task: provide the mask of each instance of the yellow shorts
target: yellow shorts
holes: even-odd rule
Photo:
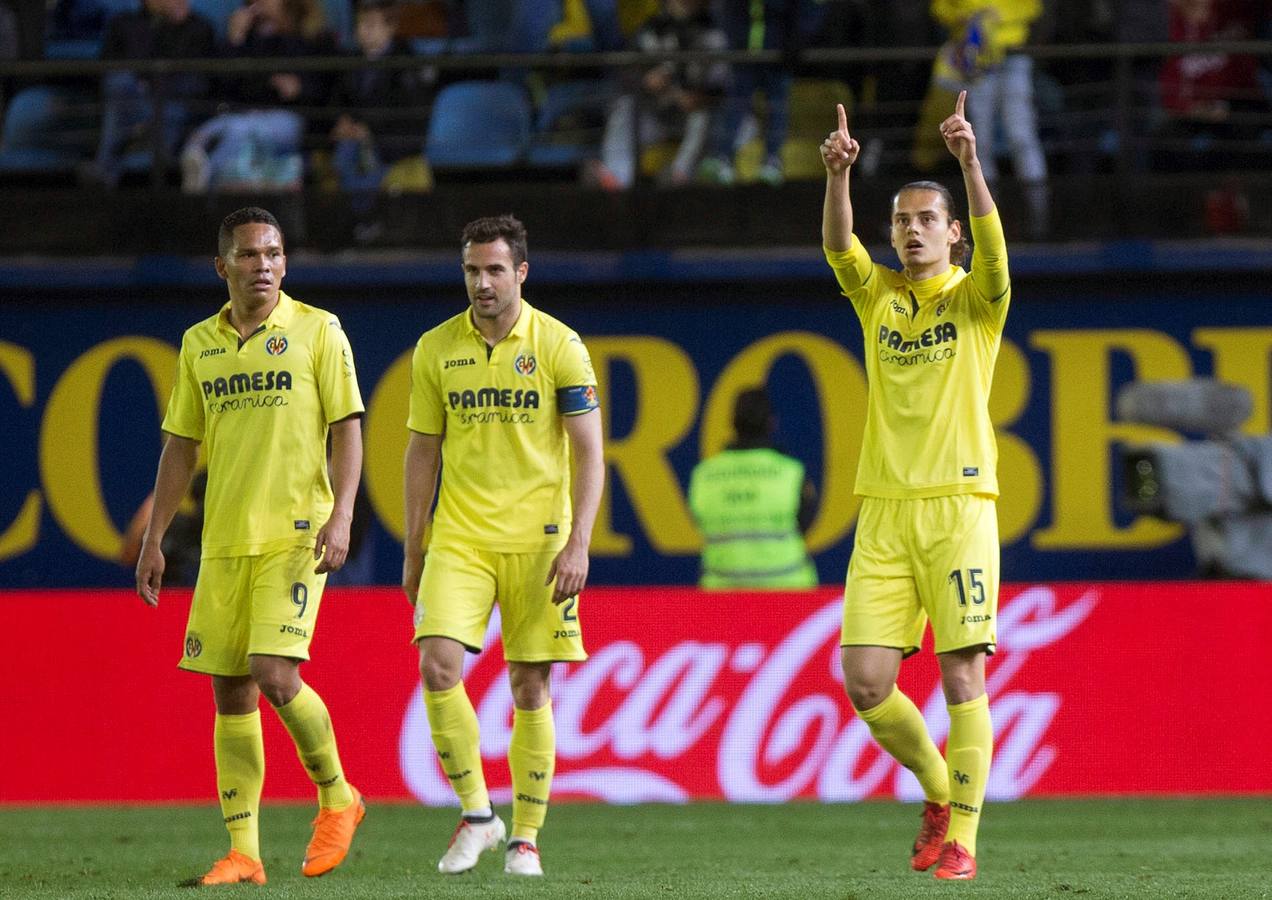
[[[1000,574],[998,530],[995,500],[986,496],[969,494],[904,500],[863,497],[847,579],[841,645],[868,645],[900,648],[907,656],[919,648],[926,622],[931,619],[936,653],[982,645],[992,654],[996,644],[996,621]]]
[[[416,606],[414,640],[437,635],[453,639],[474,653],[480,651],[495,601],[500,604],[504,658],[516,662],[581,661],[588,658],[583,648],[577,596],[555,606],[552,602],[553,587],[544,583],[557,552],[504,553],[467,547],[431,546],[427,553]]]
[[[180,668],[208,674],[234,676],[249,674],[248,656],[267,655],[306,660],[327,575],[316,575],[312,546],[297,546],[258,555],[205,559],[201,563],[191,605]]]

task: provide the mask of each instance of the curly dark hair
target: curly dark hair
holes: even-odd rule
[[[282,230],[276,218],[268,211],[259,207],[245,207],[232,212],[222,220],[218,233],[218,256],[225,257],[233,246],[234,240],[233,232],[238,226],[254,223],[266,224],[275,228],[278,232],[281,240],[283,236]]]
[[[948,217],[952,221],[957,221],[957,210],[952,193],[943,185],[938,182],[924,180],[905,184],[894,194],[893,203],[900,194],[906,191],[917,190],[925,190],[937,193],[942,199],[946,208]],[[968,229],[964,228],[959,240],[951,246],[951,260],[954,265],[963,266],[970,257],[971,245],[968,235]]]
[[[497,216],[479,218],[469,223],[464,227],[461,238],[461,248],[474,243],[480,244],[491,243],[501,238],[508,244],[515,267],[527,260],[527,234],[524,224],[509,213]]]

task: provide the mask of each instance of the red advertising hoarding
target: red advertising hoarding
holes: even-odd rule
[[[553,796],[621,803],[699,799],[775,802],[793,798],[845,801],[877,796],[918,797],[917,783],[876,747],[842,692],[838,656],[840,592],[721,594],[678,588],[590,588],[581,611],[590,660],[556,667],[553,688],[559,759]],[[1272,637],[1272,585],[1227,583],[1066,583],[1005,586],[1000,606],[999,651],[989,662],[988,681],[996,739],[988,796],[1000,800],[1030,795],[1272,793],[1272,713],[1265,694],[1267,650]],[[168,589],[157,611],[124,592],[0,592],[0,665],[4,666],[0,706],[0,803],[205,801],[214,795],[211,743],[213,708],[207,678],[177,670],[189,594]],[[305,677],[322,694],[333,716],[347,775],[368,796],[451,804],[450,788],[434,758],[418,684],[408,605],[394,589],[328,590]],[[498,643],[492,636],[487,652],[471,659],[466,682],[480,720],[487,777],[496,803],[510,798],[506,755],[512,705]],[[314,793],[277,718],[266,712],[267,798],[310,799]],[[948,725],[934,660],[927,651],[904,664],[900,684],[922,709],[939,744]]]

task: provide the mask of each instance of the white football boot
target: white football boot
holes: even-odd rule
[[[536,846],[527,842],[518,840],[511,843],[505,852],[505,866],[504,870],[506,874],[525,876],[543,876],[543,872],[539,853]]]
[[[476,864],[482,852],[495,850],[502,844],[506,836],[506,828],[504,822],[496,815],[489,822],[475,823],[462,818],[451,839],[448,849],[438,863],[438,871],[444,874],[458,874],[472,869]]]

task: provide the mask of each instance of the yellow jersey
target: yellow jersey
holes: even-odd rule
[[[844,294],[851,300],[862,325],[869,390],[863,443],[855,486],[857,495],[895,499],[920,498],[972,493],[997,496],[997,446],[988,411],[988,398],[1010,297],[1006,245],[996,208],[987,215],[970,219],[975,248],[970,275],[959,266],[922,281],[910,281],[905,275],[873,262],[854,234],[848,251],[824,251]]]
[[[317,531],[329,518],[333,504],[326,454],[328,425],[364,411],[349,343],[334,314],[296,301],[281,292],[277,305],[260,327],[243,340],[229,321],[229,302],[215,315],[189,328],[183,336],[177,378],[161,428],[166,432],[203,443],[208,470],[201,555],[206,558],[264,554],[293,544],[313,544]]]
[[[561,416],[582,414],[598,407],[596,380],[589,355],[578,335],[556,319],[530,306],[523,298],[519,318],[507,336],[490,348],[466,310],[420,336],[413,355],[408,429],[419,433],[443,436],[441,485],[429,543],[468,546],[500,552],[525,552],[559,549],[569,537],[572,515],[569,444]]]

